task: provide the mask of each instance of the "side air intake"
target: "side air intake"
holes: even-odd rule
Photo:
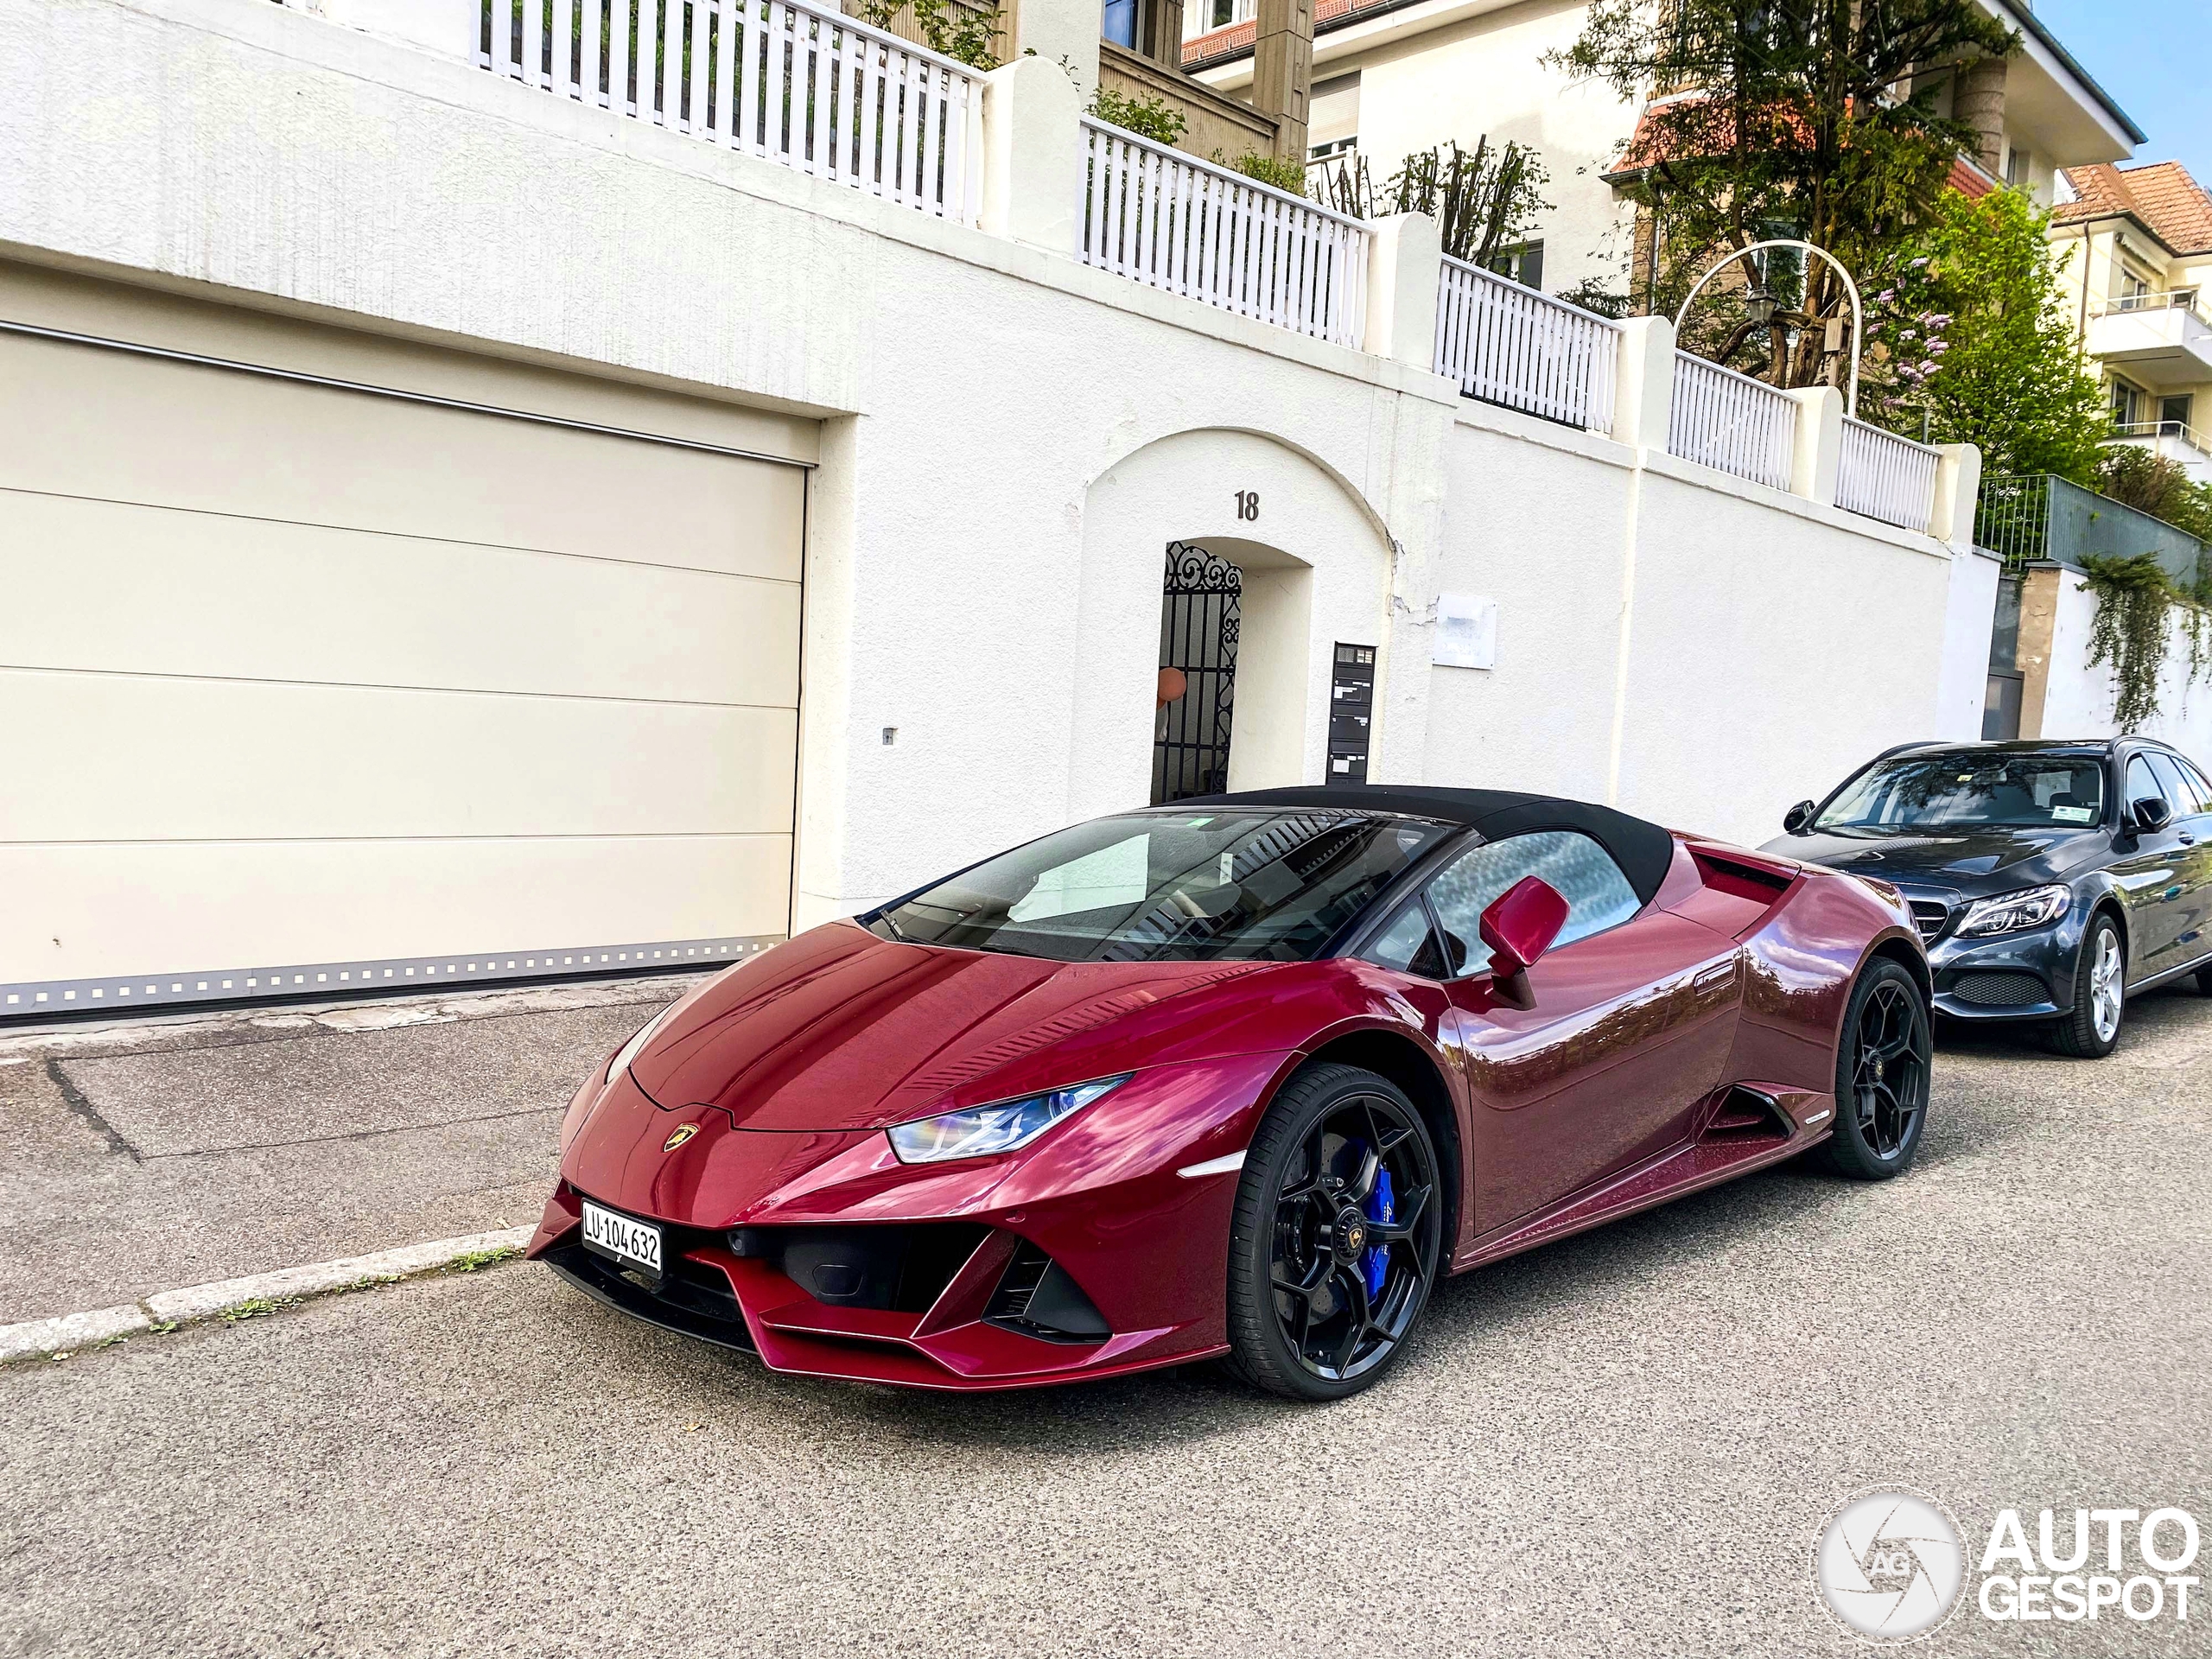
[[[1733,1141],[1787,1139],[1794,1130],[1777,1102],[1763,1093],[1739,1085],[1731,1089],[1703,1136],[1706,1141]]]

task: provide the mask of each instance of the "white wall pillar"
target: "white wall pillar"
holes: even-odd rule
[[[1101,0],[1017,0],[1013,7],[1007,55],[1012,61],[1031,55],[1062,67],[1075,79],[1080,92],[1080,102],[1087,105],[1098,86],[1102,18]]]
[[[1937,446],[1938,458],[1929,534],[1955,546],[1973,545],[1982,459],[1978,447],[1969,443]]]
[[[321,0],[319,10],[327,20],[474,63],[480,48],[482,12],[478,0]]]
[[[1081,188],[1080,117],[1084,97],[1067,72],[1041,55],[1020,57],[986,76],[982,116],[983,173],[982,230],[1066,256],[1077,251],[1077,198]]]
[[[1427,371],[1433,370],[1441,255],[1440,226],[1434,219],[1419,213],[1382,217],[1370,221],[1364,350]]]
[[[1662,316],[1625,319],[1618,360],[1612,437],[1631,447],[1663,451],[1667,448],[1675,361],[1675,334],[1672,323]]]
[[[1844,414],[1843,395],[1834,386],[1824,385],[1791,391],[1787,395],[1798,405],[1789,487],[1792,493],[1826,505],[1834,505],[1839,480]]]

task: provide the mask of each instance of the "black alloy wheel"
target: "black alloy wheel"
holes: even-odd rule
[[[1932,1068],[1932,1031],[1927,1000],[1911,973],[1892,960],[1877,959],[1853,988],[1837,1058],[1835,1131],[1827,1144],[1831,1166],[1846,1176],[1863,1179],[1887,1179],[1910,1168],[1924,1128]]]
[[[1327,1064],[1294,1077],[1268,1110],[1247,1154],[1232,1225],[1229,1290],[1231,1367],[1249,1383],[1286,1397],[1316,1402],[1343,1398],[1371,1384],[1398,1358],[1425,1309],[1439,1267],[1446,1205],[1434,1146],[1425,1121],[1404,1093],[1378,1074]]]

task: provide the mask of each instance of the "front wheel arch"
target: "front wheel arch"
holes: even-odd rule
[[[1401,1089],[1420,1110],[1439,1155],[1440,1173],[1445,1186],[1442,1274],[1449,1275],[1459,1247],[1466,1153],[1456,1103],[1434,1059],[1412,1038],[1387,1029],[1368,1028],[1348,1033],[1322,1044],[1300,1061],[1270,1094],[1269,1102],[1307,1068],[1332,1063],[1373,1071]]]

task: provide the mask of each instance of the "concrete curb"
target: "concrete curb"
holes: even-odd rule
[[[377,1253],[289,1268],[260,1274],[150,1294],[137,1303],[0,1326],[0,1363],[54,1354],[173,1324],[202,1320],[255,1304],[289,1301],[424,1274],[481,1253],[518,1251],[526,1244],[534,1229],[527,1226],[417,1243]]]

